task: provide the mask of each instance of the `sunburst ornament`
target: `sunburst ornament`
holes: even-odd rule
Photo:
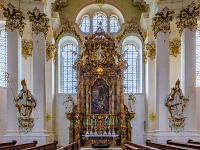
[[[155,121],[156,119],[156,114],[154,113],[150,113],[149,118],[151,121]]]
[[[46,117],[47,122],[51,120],[52,116],[48,113],[47,112]]]

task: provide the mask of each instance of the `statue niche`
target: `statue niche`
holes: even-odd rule
[[[119,54],[116,50],[115,39],[104,32],[100,27],[94,34],[85,37],[84,49],[81,55],[80,54],[75,63],[74,68],[77,72],[77,103],[72,112],[66,113],[66,117],[70,120],[70,142],[77,141],[84,146],[93,144],[98,141],[90,138],[97,137],[110,137],[99,141],[101,142],[116,146],[117,145],[123,145],[127,140],[131,140],[131,131],[130,120],[134,117],[134,113],[129,113],[127,108],[124,104],[124,71],[127,67],[126,62],[123,58],[122,54]]]

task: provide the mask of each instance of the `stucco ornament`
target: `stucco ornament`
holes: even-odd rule
[[[6,19],[6,23],[5,27],[9,29],[13,32],[16,29],[20,30],[19,31],[20,36],[22,37],[25,24],[24,19],[26,19],[22,16],[22,12],[19,10],[15,9],[15,8],[10,2],[7,6],[7,8],[5,8],[2,4],[1,8],[2,7],[4,11],[3,14]]]
[[[181,35],[184,29],[185,28],[189,28],[190,30],[194,29],[192,28],[197,26],[197,18],[199,15],[199,11],[200,5],[199,3],[197,7],[196,4],[193,2],[185,8],[181,10],[179,15],[177,17],[177,22],[176,20],[177,27],[179,30],[179,34]]]
[[[29,16],[30,22],[32,22],[32,31],[36,33],[36,34],[40,34],[38,33],[43,32],[46,38],[48,32],[48,28],[51,27],[47,24],[49,23],[49,19],[45,17],[47,16],[47,15],[43,13],[41,13],[39,9],[35,7],[33,10],[33,12],[28,11],[27,13]]]
[[[176,38],[171,41],[170,42],[170,46],[169,44],[170,50],[170,55],[174,56],[172,57],[177,57],[181,52],[180,48],[181,44],[181,41]]]
[[[26,59],[30,56],[32,56],[33,44],[33,42],[31,41],[26,40],[28,39],[23,39],[22,42],[22,56]]]
[[[56,53],[56,49],[55,44],[51,44],[47,42],[46,45],[46,61],[50,61],[48,60],[53,59],[55,60]]]
[[[155,39],[157,35],[159,31],[160,31],[166,34],[168,30],[169,32],[170,28],[170,22],[171,22],[173,18],[173,14],[176,13],[172,10],[170,10],[168,9],[170,8],[166,7],[162,9],[162,11],[155,14],[155,18],[154,16],[152,20],[152,25],[154,33],[154,35]]]
[[[188,99],[184,97],[184,96],[181,89],[180,88],[180,82],[181,81],[177,80],[174,87],[171,89],[171,93],[169,95],[166,100],[165,106],[167,106],[169,111],[170,116],[169,119],[169,125],[173,131],[174,130],[176,132],[182,131],[185,125],[185,118],[186,118],[183,114],[184,110],[185,110]]]
[[[156,54],[156,50],[155,43],[147,43],[146,45],[145,43],[145,48],[147,52],[147,56],[153,61],[154,58],[155,60]]]

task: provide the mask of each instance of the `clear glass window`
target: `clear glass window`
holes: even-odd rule
[[[94,33],[97,29],[102,28],[106,33],[107,31],[107,18],[105,14],[101,12],[99,12],[95,13],[95,15],[93,17],[93,31]]]
[[[89,16],[83,16],[81,22],[80,28],[82,32],[89,33],[90,31],[90,20]]]
[[[111,16],[110,19],[110,31],[111,33],[115,33],[118,32],[119,28],[119,24],[118,19],[116,16]]]
[[[77,52],[77,47],[76,45],[71,43],[72,44],[66,44],[63,49],[61,53],[62,69],[61,67],[62,73],[62,85],[63,83],[62,89],[63,93],[76,93],[77,80],[76,77],[76,72],[73,68],[74,63],[77,58],[77,55],[74,55],[73,52]]]
[[[0,30],[0,55],[1,53],[0,58],[0,87],[7,87],[7,82],[5,74],[6,71],[7,73],[7,34],[5,28],[4,30]]]
[[[123,52],[125,53],[124,58],[126,61],[128,66],[124,73],[124,78],[125,76],[124,81],[125,91],[123,92],[128,93],[135,93],[137,92],[137,88],[138,84],[137,85],[138,73],[138,50],[137,50],[135,45],[132,43],[130,44],[126,44],[123,48]]]

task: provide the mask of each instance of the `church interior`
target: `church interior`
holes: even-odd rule
[[[178,150],[188,145],[200,150],[200,108],[200,32],[200,1],[194,0],[75,0],[0,0],[0,113],[0,148],[2,143],[8,143],[14,140],[19,145],[37,141],[37,146],[53,144],[57,147],[52,149],[89,150],[95,149],[126,150],[141,149],[145,147],[149,149],[161,149],[166,146],[172,149],[178,145]]]

